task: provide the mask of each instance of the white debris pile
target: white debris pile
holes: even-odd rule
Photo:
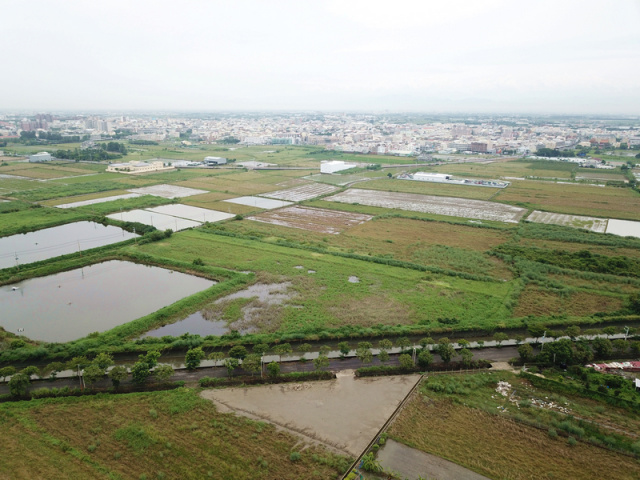
[[[547,401],[540,399],[532,398],[530,403],[534,406],[551,410],[554,410],[564,414],[571,414],[571,410],[555,402],[551,401]],[[569,404],[565,402],[565,405]]]
[[[499,381],[496,388],[496,392],[500,393],[502,396],[507,397],[509,394],[512,387],[508,382],[500,381]]]

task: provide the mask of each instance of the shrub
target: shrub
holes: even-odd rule
[[[558,437],[557,431],[553,428],[549,428],[548,433],[548,435],[549,437],[554,439]]]
[[[577,440],[572,436],[569,436],[568,439],[568,445],[571,446],[575,446],[577,444]]]
[[[299,452],[295,451],[293,453],[292,451],[289,457],[290,461],[295,462],[300,460],[301,459],[301,455]]]

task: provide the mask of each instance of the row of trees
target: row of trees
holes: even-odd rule
[[[573,365],[591,363],[595,358],[604,359],[612,358],[616,356],[624,356],[630,353],[634,355],[640,355],[640,341],[629,341],[622,339],[612,340],[600,337],[590,341],[582,339],[576,341],[566,338],[542,345],[541,352],[536,355],[533,348],[530,344],[523,344],[518,347],[519,356],[523,362],[531,362],[560,365]]]

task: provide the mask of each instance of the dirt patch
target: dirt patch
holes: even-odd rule
[[[307,200],[329,193],[335,192],[337,188],[330,185],[314,183],[297,186],[286,190],[281,190],[260,195],[262,196],[277,199],[296,202]]]
[[[295,206],[274,211],[264,213],[250,217],[250,220],[293,228],[297,228],[317,232],[337,235],[346,229],[363,223],[370,220],[372,216],[363,214],[298,206]]]
[[[596,232],[605,233],[607,226],[607,219],[603,219],[592,217],[579,216],[575,215],[570,215],[538,211],[536,210],[531,213],[527,219],[527,221],[538,223],[566,226],[585,229]]]
[[[398,209],[456,217],[498,221],[512,223],[518,223],[522,216],[526,213],[526,209],[497,203],[470,199],[405,193],[385,192],[360,189],[349,189],[349,190],[327,198],[327,200],[346,203],[358,203],[364,205],[394,209]]]
[[[418,379],[418,375],[376,378],[356,379],[352,376],[341,375],[336,380],[309,383],[273,385],[250,388],[233,388],[221,390],[208,390],[201,392],[203,397],[213,401],[220,407],[229,409],[243,415],[250,415],[288,429],[329,445],[345,453],[357,455],[362,451],[410,390]]]

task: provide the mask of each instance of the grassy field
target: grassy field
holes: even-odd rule
[[[562,396],[550,391],[534,387],[527,381],[507,372],[495,372],[470,375],[431,376],[425,381],[419,393],[390,428],[391,437],[414,448],[443,457],[491,478],[502,479],[556,478],[569,479],[600,478],[640,479],[638,460],[599,446],[604,444],[601,438],[611,443],[626,442],[631,451],[640,450],[636,433],[640,428],[640,417],[636,411],[625,410],[586,398],[574,396]],[[497,381],[507,381],[511,386],[507,398],[496,392]],[[587,418],[596,423],[583,424],[580,418]]]
[[[276,322],[269,323],[269,328],[284,332],[300,332],[310,329],[334,328],[343,325],[371,326],[378,324],[418,324],[438,326],[440,317],[456,318],[459,325],[488,326],[495,322],[507,322],[510,315],[503,299],[510,293],[510,283],[476,281],[400,268],[281,246],[276,243],[267,243],[190,231],[175,235],[166,241],[132,248],[155,255],[190,262],[195,258],[202,258],[205,263],[241,271],[263,272],[280,282],[292,281],[294,294]],[[358,276],[360,283],[348,283],[349,276]]]
[[[91,397],[0,404],[0,424],[4,432],[11,432],[0,437],[3,460],[0,464],[0,479],[60,478],[79,479],[94,478],[127,479],[268,479],[333,478],[348,468],[348,460],[318,447],[303,448],[298,439],[268,424],[217,412],[212,402],[200,398],[195,390],[181,389],[174,391],[113,396],[106,395]],[[289,460],[292,452],[300,452],[300,460]]]
[[[528,176],[567,179],[571,178],[571,174],[578,167],[574,164],[559,162],[542,161],[536,162],[530,162],[518,160],[499,160],[488,163],[482,163],[446,164],[429,169],[438,172],[454,174],[460,176],[466,176],[488,178],[509,177],[516,177],[523,178]]]
[[[501,191],[493,200],[534,209],[562,213],[632,220],[640,220],[640,194],[628,188],[607,188],[583,185],[558,184],[549,182],[513,181],[511,186]]]

